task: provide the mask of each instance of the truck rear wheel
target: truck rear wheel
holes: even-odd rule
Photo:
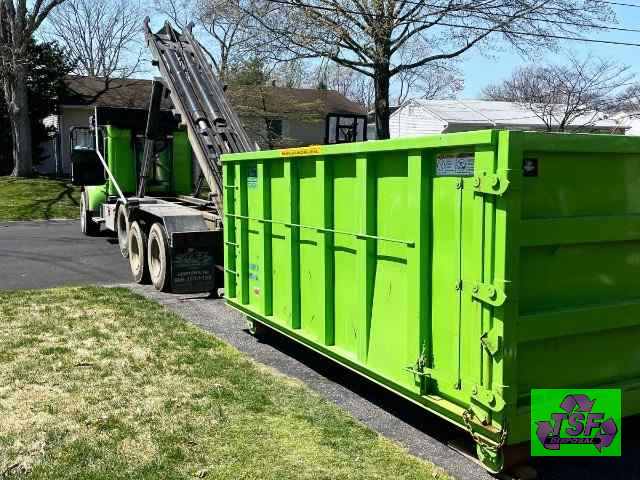
[[[129,256],[129,241],[130,227],[127,208],[122,204],[117,210],[116,223],[116,228],[118,240],[120,251],[123,257],[126,258]]]
[[[139,222],[135,221],[131,225],[129,231],[129,244],[128,248],[129,256],[129,261],[132,274],[136,283],[142,284],[149,282],[149,271],[146,259],[147,241],[147,237]]]
[[[154,223],[150,230],[148,241],[148,246],[147,250],[149,270],[152,283],[157,290],[165,292],[169,291],[171,286],[170,261],[169,254],[170,256],[168,240],[165,227],[160,223]]]
[[[93,216],[91,212],[88,207],[89,206],[88,195],[86,191],[83,191],[81,195],[80,202],[80,220],[81,232],[85,235],[89,236],[93,236],[99,233],[99,225],[92,221]]]

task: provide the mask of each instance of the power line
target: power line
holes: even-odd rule
[[[601,40],[597,39],[576,37],[561,35],[543,33],[525,32],[519,32],[515,31],[489,28],[490,27],[482,27],[462,25],[451,24],[440,22],[435,25],[436,26],[440,25],[455,28],[472,29],[482,31],[504,33],[522,36],[529,36],[541,38],[550,38],[562,40],[577,41],[591,43],[604,44],[620,46],[629,46],[640,47],[640,43],[625,42],[609,40]]]
[[[578,27],[591,28],[596,28],[615,31],[627,32],[636,33],[640,33],[640,29],[629,28],[625,27],[615,27],[597,24],[583,23],[577,23],[565,21],[547,19],[543,19],[527,17],[523,17],[523,19],[539,22],[559,24],[562,25],[569,25]]]
[[[562,20],[557,20],[524,16],[519,19],[538,22],[572,26],[576,27],[589,28],[635,33],[640,33],[640,29],[624,27],[617,27],[601,24],[580,22],[580,23],[573,22]],[[432,4],[428,4],[423,2],[419,2],[408,0],[404,0],[406,4],[413,5],[422,5],[435,8],[439,8],[440,6]],[[611,2],[607,0],[597,0],[601,3],[612,3],[618,5],[626,5],[633,7],[640,8],[640,4],[637,5],[633,4],[623,4],[616,2]],[[469,9],[463,9],[463,11],[473,12],[475,10]],[[553,8],[560,11],[563,9],[554,7]]]
[[[610,4],[612,5],[628,7],[635,8],[640,8],[640,4],[633,4],[615,1],[613,0],[597,0],[598,3]],[[416,1],[405,0],[405,3],[409,4],[418,5],[422,4],[422,2]],[[429,5],[432,6],[436,6],[434,5]]]
[[[608,40],[604,40],[555,34],[528,32],[521,32],[509,30],[485,27],[454,24],[436,21],[430,22],[423,20],[415,20],[414,23],[429,24],[435,27],[442,26],[453,28],[469,29],[473,30],[534,37],[539,38],[550,38],[554,39],[620,46],[627,46],[640,47],[640,43],[627,42]],[[337,14],[344,13],[349,13],[357,15],[376,16],[373,14],[367,14],[363,12],[341,8],[339,9],[302,3],[292,3],[286,0],[266,0],[272,3],[277,3],[294,7],[301,7],[332,12]],[[604,26],[594,26],[590,28],[598,28],[615,30],[617,29]],[[577,26],[587,27],[589,24],[572,24],[570,21],[565,23]],[[622,31],[627,31],[640,33],[640,30],[626,29]],[[540,21],[550,22],[555,23],[559,21],[541,19]],[[605,3],[616,3],[602,0],[598,0]],[[635,6],[640,8],[640,4]],[[529,20],[536,21],[534,18]]]
[[[628,7],[636,8],[640,8],[640,4],[632,4],[607,0],[598,0],[599,2],[612,5]]]
[[[640,8],[640,4],[632,4],[610,0],[597,0],[598,3],[610,4],[611,5],[621,6],[635,8]],[[421,5],[428,6],[436,8],[440,8],[443,6],[439,5],[429,4],[424,2],[408,0],[404,0],[404,3],[411,5]],[[562,10],[561,8],[557,7],[552,7],[557,9]]]

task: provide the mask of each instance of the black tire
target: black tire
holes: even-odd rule
[[[171,288],[171,274],[170,251],[165,227],[160,223],[154,223],[150,230],[148,240],[147,256],[151,282],[158,291],[168,292]]]
[[[116,220],[116,229],[120,251],[124,258],[129,258],[129,236],[131,227],[129,222],[128,213],[126,206],[122,205],[117,209]]]
[[[94,236],[98,234],[100,229],[99,225],[92,221],[93,216],[92,212],[88,208],[89,203],[87,191],[83,191],[81,195],[80,202],[80,221],[81,231],[84,235],[89,236]]]
[[[129,245],[128,249],[129,253],[129,261],[132,275],[136,283],[143,284],[149,283],[149,271],[146,258],[147,242],[147,236],[139,222],[135,221],[131,225],[129,231]]]

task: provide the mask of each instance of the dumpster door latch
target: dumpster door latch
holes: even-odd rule
[[[493,306],[499,307],[499,306],[503,305],[507,298],[505,293],[500,289],[490,284],[477,283],[473,287],[472,292],[472,296],[477,299]]]

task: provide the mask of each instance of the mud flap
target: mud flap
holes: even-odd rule
[[[171,286],[172,292],[180,294],[211,292],[216,286],[215,278],[216,274],[216,246],[220,232],[173,232],[171,236]]]

